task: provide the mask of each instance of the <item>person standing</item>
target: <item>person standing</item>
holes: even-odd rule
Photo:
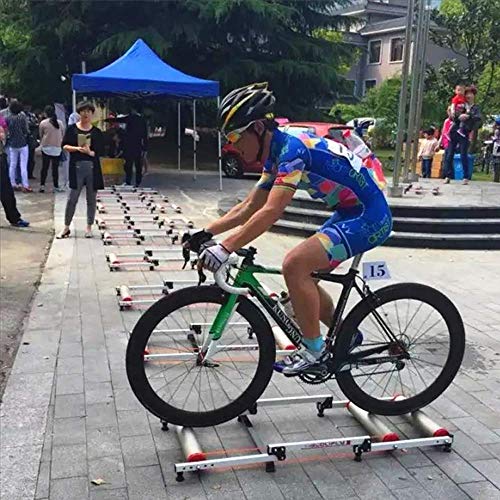
[[[125,163],[125,185],[132,185],[133,171],[135,166],[135,186],[140,187],[142,180],[143,158],[147,150],[148,138],[147,124],[144,118],[140,115],[136,106],[132,106],[130,114],[124,117],[106,119],[106,121],[124,123],[127,125],[123,142],[123,148]]]
[[[45,190],[45,183],[48,171],[50,165],[52,165],[52,174],[54,190],[58,192],[63,190],[59,186],[59,164],[62,151],[62,143],[64,132],[63,123],[57,119],[54,106],[48,105],[45,109],[46,118],[40,123],[39,130],[42,154],[42,165],[40,185],[39,190],[42,194]]]
[[[24,105],[24,112],[26,116],[28,124],[29,133],[28,138],[28,163],[27,167],[28,171],[28,179],[37,179],[34,177],[35,159],[35,151],[38,145],[38,131],[39,123],[36,114],[32,112],[32,108],[31,105]]]
[[[475,98],[477,91],[474,86],[466,87],[465,95],[467,102],[467,111],[459,115],[458,120],[462,125],[461,130],[466,132],[464,135],[458,133],[459,128],[454,123],[450,130],[450,140],[445,153],[445,183],[449,183],[451,178],[453,178],[453,164],[455,149],[459,148],[460,155],[464,174],[463,184],[468,184],[472,176],[472,166],[469,161],[468,153],[470,142],[469,137],[471,132],[477,130],[480,126],[482,120],[480,108],[475,102]]]
[[[432,128],[427,129],[429,130],[424,131],[424,141],[423,141],[419,151],[418,156],[422,163],[422,178],[430,178],[431,176],[433,158],[435,153],[439,147],[437,139],[434,136],[435,130]]]
[[[92,225],[94,221],[96,208],[96,190],[104,188],[103,178],[99,158],[103,151],[104,140],[101,130],[91,124],[92,116],[96,109],[92,103],[84,101],[76,107],[81,119],[75,124],[68,127],[63,138],[63,148],[70,155],[69,170],[69,181],[70,191],[65,211],[64,227],[57,237],[58,239],[67,238],[71,235],[70,227],[81,191],[85,184],[86,190],[87,212],[87,224],[85,234],[86,238],[92,238]]]
[[[8,129],[7,144],[9,148],[9,173],[12,186],[16,189],[20,188],[16,182],[16,170],[19,163],[22,182],[22,192],[33,192],[29,185],[27,165],[29,153],[28,140],[29,133],[28,122],[21,105],[18,101],[14,100],[10,104],[9,108],[10,114],[6,119]]]
[[[0,118],[0,201],[4,209],[7,220],[13,227],[25,228],[29,226],[29,222],[22,219],[21,215],[17,208],[15,196],[12,185],[10,181],[5,150],[6,135],[4,126],[6,121]]]

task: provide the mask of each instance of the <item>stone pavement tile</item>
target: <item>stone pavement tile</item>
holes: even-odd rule
[[[89,479],[91,491],[109,490],[126,487],[124,466],[122,454],[114,456],[109,456],[93,460],[89,460],[88,466],[89,468]],[[90,482],[95,479],[102,479],[106,482],[101,485],[95,485]]]
[[[492,458],[492,454],[487,451],[486,446],[480,446],[477,442],[462,431],[456,431],[454,434],[453,450],[466,460],[471,461]],[[427,450],[425,452],[427,455]]]
[[[471,461],[471,465],[477,469],[480,472],[491,482],[498,488],[500,489],[500,460],[496,459]]]
[[[56,479],[81,476],[87,475],[87,466],[86,445],[68,445],[66,446],[53,447],[52,455],[51,478]]]
[[[155,465],[159,463],[157,452],[151,435],[143,435],[139,436],[121,437],[121,443],[125,464],[127,468],[143,466]]]
[[[55,420],[53,430],[53,446],[58,446],[80,444],[86,444],[85,417],[72,417],[70,418],[61,418]]]
[[[50,405],[47,414],[47,419],[44,438],[42,450],[41,461],[45,461],[50,462],[51,460],[52,447],[53,437],[54,413],[54,405]]]
[[[322,497],[327,498],[345,498],[356,497],[356,494],[351,486],[349,481],[344,478],[335,468],[335,458],[330,461],[325,461],[321,460],[302,463],[303,468],[310,480],[318,490]],[[257,476],[254,480],[258,481]],[[259,472],[262,474],[262,470]]]
[[[405,452],[395,453],[393,455],[396,460],[405,468],[416,467],[428,466],[432,466],[433,464],[429,458],[418,448],[408,448]]]
[[[113,387],[114,391],[120,388],[129,387],[129,384],[125,370],[112,370],[111,373],[111,380]]]
[[[7,447],[2,443],[0,454],[1,473],[0,474],[0,487],[1,497],[10,500],[24,500],[35,496],[41,451],[42,445],[11,447]]]
[[[87,404],[86,407],[87,423],[86,421],[87,430],[95,428],[100,428],[108,426],[111,427],[117,427],[117,421],[116,410],[113,400],[105,403],[101,403]]]
[[[120,436],[124,437],[128,436],[147,435],[151,435],[151,430],[149,426],[149,422],[145,410],[129,410],[125,411],[117,411]]]
[[[494,457],[499,457],[500,455],[500,443],[495,443],[497,444],[490,444],[484,445],[484,448]]]
[[[121,454],[122,451],[117,427],[104,427],[102,428],[97,428],[87,429],[87,451],[88,459],[92,460],[108,456],[115,456]]]
[[[361,500],[362,499],[371,500],[377,498],[389,499],[394,497],[389,489],[384,484],[380,478],[373,472],[360,476],[353,476],[348,479],[349,484]]]
[[[85,409],[84,398],[84,394],[71,394],[65,395],[57,396],[55,402],[55,418],[82,417],[86,415]]]
[[[420,485],[417,486],[403,489],[399,489],[392,492],[393,495],[399,500],[419,500],[424,499],[429,497],[427,491]]]
[[[56,380],[56,396],[68,394],[78,394],[83,393],[83,374],[66,374],[64,375],[59,375]]]
[[[130,387],[115,389],[115,402],[117,410],[121,411],[126,410],[142,410],[143,407],[134,394],[130,388]]]
[[[86,477],[75,477],[60,479],[55,479],[51,480],[50,491],[50,500],[82,500],[87,499],[89,495],[88,478]]]
[[[87,405],[91,404],[100,403],[104,403],[108,402],[113,399],[113,392],[111,382],[100,382],[96,383],[92,382],[85,382],[85,400]]]
[[[35,500],[41,499],[45,499],[49,497],[50,481],[50,472],[51,466],[50,462],[46,462],[42,461],[39,468],[37,482],[35,497],[34,496]]]
[[[449,499],[458,500],[465,499],[468,497],[437,467],[434,466],[430,467],[424,467],[409,469],[410,473],[427,492],[430,497],[437,499]]]
[[[492,390],[488,390],[474,393],[474,396],[478,398],[484,404],[490,408],[494,412],[500,413],[500,381],[491,381],[496,383],[496,387]]]
[[[479,444],[500,443],[500,436],[492,431],[487,427],[473,417],[465,417],[452,419],[451,422],[457,426],[461,430],[468,435]]]
[[[83,374],[83,358],[79,356],[72,356],[74,357],[59,358],[57,364],[57,375],[72,374]]]
[[[484,476],[481,474],[465,460],[456,455],[450,460],[443,460],[438,466],[451,480],[458,484],[465,483],[476,482],[485,480]]]
[[[439,412],[444,418],[469,417],[471,412],[466,411],[445,396],[441,396],[432,403],[433,408]]]
[[[500,500],[500,490],[498,489],[491,483],[486,481],[470,483],[460,485],[461,489],[474,500]]]
[[[376,456],[369,456],[364,459],[370,467],[391,491],[418,486],[415,480],[401,464],[392,456],[388,454],[383,454]]]
[[[85,382],[90,382],[94,383],[107,382],[111,381],[110,371],[107,365],[100,365],[99,369],[91,370],[85,370],[84,376]]]
[[[142,500],[146,499],[151,500],[167,500],[168,496],[164,483],[160,467],[157,465],[152,466],[128,468],[126,471],[126,477],[128,488],[128,492],[129,500]]]
[[[61,342],[59,349],[58,356],[59,359],[70,357],[82,357],[82,345],[80,341],[75,342]]]
[[[90,500],[128,500],[128,494],[127,489],[123,488],[124,489],[104,490],[92,490],[90,493]]]

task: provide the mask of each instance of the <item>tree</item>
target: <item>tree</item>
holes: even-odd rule
[[[449,48],[454,51],[457,55],[465,57],[467,65],[465,69],[465,80],[469,83],[477,83],[486,66],[491,62],[495,66],[500,62],[500,0],[443,0],[438,10],[434,11],[433,18],[438,28],[431,31],[431,39],[440,46]]]
[[[223,91],[254,81],[268,80],[278,96],[278,112],[297,118],[310,117],[315,103],[339,86],[341,79],[337,69],[349,61],[349,48],[334,36],[326,36],[327,32],[345,21],[329,14],[331,8],[344,4],[349,0],[312,0],[305,2],[290,0],[204,0],[83,2],[74,0],[63,2],[52,1],[0,0],[7,8],[1,8],[0,31],[23,33],[29,43],[0,34],[0,87],[27,100],[44,102],[65,96],[69,98],[69,79],[71,74],[80,71],[80,60],[86,60],[89,71],[102,67],[127,49],[140,36],[170,64],[185,72],[205,78],[218,79]]]

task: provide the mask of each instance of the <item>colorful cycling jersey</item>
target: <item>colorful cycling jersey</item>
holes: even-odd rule
[[[257,185],[261,189],[270,190],[274,188],[293,190],[304,189],[314,198],[321,199],[331,207],[352,207],[360,204],[367,205],[373,197],[383,196],[381,191],[369,170],[358,157],[341,144],[306,133],[299,138],[275,129],[271,142],[269,158],[264,165],[262,175]]]

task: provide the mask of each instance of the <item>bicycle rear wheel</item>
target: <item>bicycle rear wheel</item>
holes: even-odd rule
[[[373,298],[365,298],[349,313],[337,338],[334,351],[340,358],[350,360],[351,368],[336,374],[337,382],[347,398],[365,410],[379,415],[398,415],[408,413],[424,407],[441,395],[452,382],[462,362],[465,346],[465,335],[463,323],[458,310],[446,296],[431,287],[414,283],[390,285],[375,292]],[[355,336],[359,330],[364,335],[362,344],[352,349]],[[393,400],[398,395],[404,397]]]
[[[126,364],[128,378],[133,391],[141,403],[151,412],[166,422],[189,427],[201,427],[217,425],[237,417],[255,403],[267,386],[272,375],[272,366],[275,359],[275,341],[269,324],[262,312],[248,299],[241,297],[234,312],[223,333],[218,345],[218,350],[208,364],[200,360],[198,354],[207,337],[214,319],[227,296],[216,286],[184,288],[161,299],[145,312],[134,328],[127,347]]]

